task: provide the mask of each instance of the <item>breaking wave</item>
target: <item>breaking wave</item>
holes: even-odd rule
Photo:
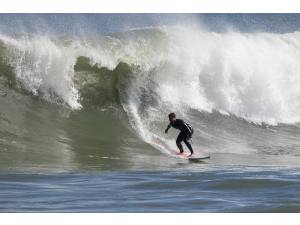
[[[50,101],[63,103],[74,109],[80,109],[82,105],[82,92],[86,99],[87,86],[96,86],[100,88],[91,98],[102,98],[112,91],[119,92],[116,86],[111,86],[106,83],[123,76],[130,80],[126,90],[121,90],[131,94],[129,98],[134,99],[134,103],[145,104],[152,99],[152,103],[146,107],[164,108],[182,111],[191,109],[210,112],[216,110],[223,114],[232,115],[257,123],[265,122],[271,124],[300,122],[300,93],[299,89],[300,79],[300,67],[298,62],[300,58],[300,33],[282,34],[258,33],[217,33],[201,31],[193,31],[183,28],[169,28],[163,27],[129,31],[99,38],[88,39],[64,37],[56,38],[44,36],[37,36],[15,37],[1,36],[1,76],[14,76],[18,87]],[[8,74],[7,68],[11,69],[12,74]]]
[[[12,89],[25,95],[33,95],[52,103],[63,105],[74,110],[90,107],[103,108],[114,105],[124,110],[134,131],[145,141],[165,151],[165,146],[171,146],[171,139],[160,139],[161,131],[166,125],[166,115],[172,111],[194,124],[202,131],[198,141],[205,145],[205,138],[212,140],[214,135],[212,130],[205,132],[205,126],[211,117],[216,119],[219,115],[256,124],[277,125],[281,123],[292,124],[300,122],[300,33],[277,34],[267,33],[241,33],[235,32],[217,33],[178,27],[157,27],[131,30],[100,37],[74,37],[62,36],[58,37],[43,35],[10,36],[0,35],[0,62],[1,94],[4,98],[6,88]],[[201,123],[201,118],[208,121]],[[160,141],[158,144],[152,140]]]

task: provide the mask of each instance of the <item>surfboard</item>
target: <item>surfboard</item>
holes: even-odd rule
[[[187,154],[183,153],[185,154],[179,154],[177,153],[178,156],[183,159],[186,159],[193,162],[203,162],[205,160],[210,159],[210,156],[206,156],[200,157],[195,156],[189,157]]]
[[[187,157],[188,160],[194,162],[203,162],[205,160],[210,159],[210,156],[207,156],[203,157]]]

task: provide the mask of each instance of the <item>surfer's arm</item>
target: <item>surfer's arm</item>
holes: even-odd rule
[[[170,130],[171,125],[169,124],[165,131],[165,133],[168,133],[169,128]]]

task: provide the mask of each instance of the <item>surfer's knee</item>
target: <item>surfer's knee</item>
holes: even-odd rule
[[[178,148],[182,148],[182,144],[181,144],[183,140],[178,138],[176,141],[176,146],[177,144]]]
[[[180,141],[176,141],[176,145],[179,147],[183,146],[182,145]]]

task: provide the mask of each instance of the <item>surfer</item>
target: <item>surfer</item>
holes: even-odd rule
[[[180,119],[176,119],[176,117],[175,113],[171,113],[168,115],[170,123],[165,131],[165,133],[168,133],[169,128],[172,127],[180,130],[180,132],[176,140],[176,144],[180,151],[179,155],[180,154],[183,154],[184,151],[181,142],[183,141],[191,152],[190,156],[192,156],[194,152],[190,142],[193,134],[193,130],[192,126]]]

